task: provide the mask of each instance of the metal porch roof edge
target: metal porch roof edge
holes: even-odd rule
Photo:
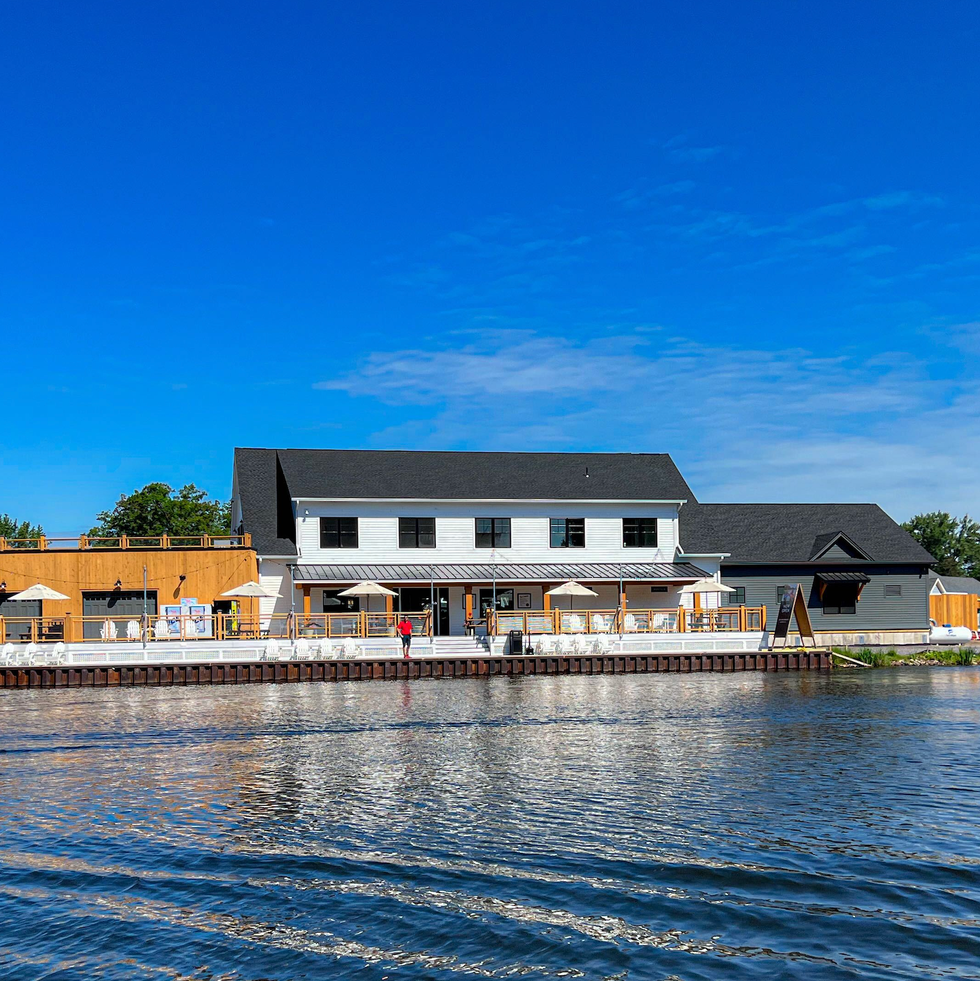
[[[850,582],[867,584],[871,582],[870,576],[860,571],[823,571],[816,573],[816,578],[825,582]]]
[[[569,580],[640,581],[658,581],[693,580],[708,578],[710,574],[690,563],[515,563],[499,564],[435,563],[431,565],[349,564],[297,564],[294,568],[294,580],[298,582],[331,582],[342,583],[369,580],[380,582],[421,582],[462,583],[490,581],[495,578],[499,582],[549,582]]]

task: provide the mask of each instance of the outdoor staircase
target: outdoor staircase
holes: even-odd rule
[[[432,638],[432,654],[441,657],[468,656],[484,656],[490,652],[484,637],[462,636],[444,636]]]

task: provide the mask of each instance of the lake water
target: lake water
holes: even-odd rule
[[[920,668],[807,674],[581,677],[193,688],[8,692],[0,694],[0,977],[14,979],[218,979],[425,978],[750,979],[977,978],[980,968],[980,670]]]

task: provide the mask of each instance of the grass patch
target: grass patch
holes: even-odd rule
[[[863,662],[874,668],[882,668],[904,664],[909,662],[920,663],[927,661],[945,665],[967,666],[980,664],[980,652],[973,648],[944,649],[924,651],[909,655],[900,655],[893,649],[886,651],[875,651],[868,648],[857,650],[844,647],[832,647],[834,652]]]
[[[928,656],[943,664],[967,666],[980,663],[977,653],[974,649],[968,648],[954,649],[930,652]]]
[[[861,661],[874,668],[888,667],[901,660],[894,649],[883,651],[874,651],[869,648],[855,650],[844,647],[835,647],[831,649],[836,653]]]

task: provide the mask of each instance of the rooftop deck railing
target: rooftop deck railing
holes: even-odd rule
[[[107,549],[181,549],[236,548],[251,548],[251,533],[244,533],[240,535],[146,536],[94,537],[85,535],[69,538],[44,536],[33,538],[10,538],[0,537],[0,552],[19,551],[37,551]]]

